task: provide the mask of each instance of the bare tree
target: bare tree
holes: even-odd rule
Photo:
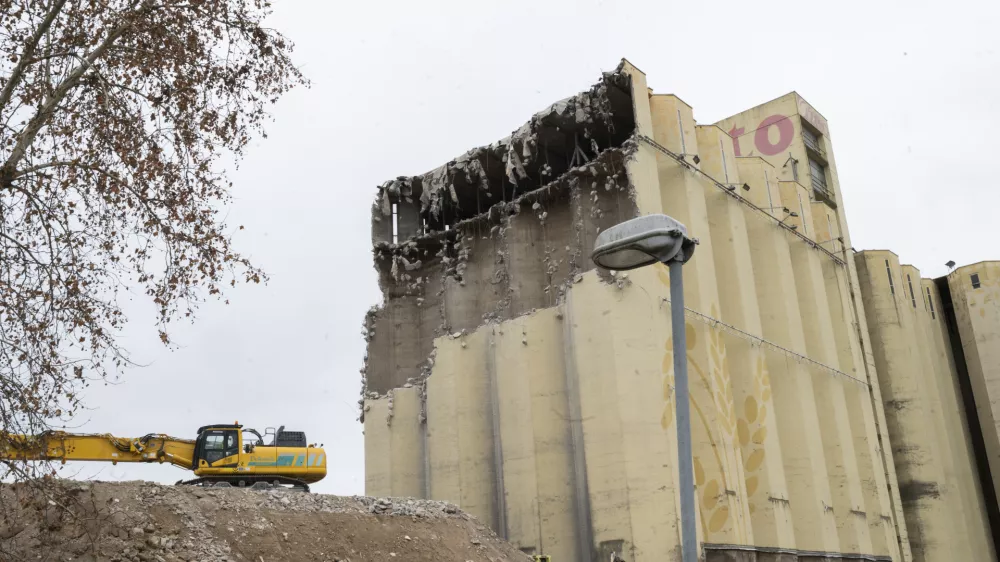
[[[288,57],[293,45],[279,33],[263,25],[271,4],[264,0],[0,0],[0,417],[0,433],[37,433],[79,412],[81,388],[128,365],[127,352],[117,339],[125,321],[117,296],[128,287],[141,287],[159,309],[159,338],[169,345],[168,322],[191,316],[207,294],[223,299],[222,290],[239,282],[261,283],[265,275],[231,247],[230,231],[221,218],[231,187],[224,164],[240,160],[250,139],[262,133],[269,106],[290,88],[307,82]]]

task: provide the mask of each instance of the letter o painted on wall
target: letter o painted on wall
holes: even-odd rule
[[[764,119],[756,130],[754,140],[756,148],[764,155],[775,155],[780,153],[786,149],[791,143],[794,133],[793,125],[791,121],[787,116],[781,115],[773,115]],[[771,144],[769,136],[769,131],[772,125],[776,125],[779,133],[779,138],[777,143]]]

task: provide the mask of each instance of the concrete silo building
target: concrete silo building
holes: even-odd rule
[[[375,263],[385,300],[366,317],[367,354],[363,393],[367,494],[447,499],[474,514],[529,554],[548,554],[557,562],[608,560],[612,552],[631,562],[680,559],[668,273],[658,266],[618,274],[596,269],[589,258],[597,232],[636,215],[664,212],[683,222],[701,244],[684,271],[699,539],[707,560],[996,560],[989,511],[997,511],[992,476],[1000,467],[1000,444],[991,396],[1000,396],[999,265],[979,264],[976,290],[963,267],[946,280],[928,281],[888,252],[853,252],[843,208],[827,121],[795,92],[711,125],[696,124],[691,106],[675,95],[652,93],[643,73],[625,61],[588,90],[544,109],[505,139],[470,151],[423,175],[389,180],[378,189],[372,224]]]

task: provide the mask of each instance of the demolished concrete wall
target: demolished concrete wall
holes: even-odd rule
[[[380,185],[372,211],[373,253],[385,304],[370,310],[364,326],[369,351],[363,375],[368,396],[381,396],[394,388],[414,383],[430,373],[434,337],[475,329],[485,322],[500,321],[556,304],[564,295],[566,283],[581,272],[594,268],[588,257],[598,231],[637,213],[624,163],[636,148],[628,76],[619,71],[606,74],[589,90],[552,105],[501,141],[474,149],[425,175],[397,178]]]

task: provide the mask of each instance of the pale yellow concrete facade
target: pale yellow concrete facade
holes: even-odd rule
[[[1000,490],[1000,261],[980,263],[959,268],[947,276],[947,284],[953,300],[955,317],[974,395],[994,487]],[[973,284],[973,275],[978,280]]]
[[[971,451],[972,447],[958,388],[959,384],[938,290],[932,281],[922,279],[915,267],[900,264],[897,256],[890,251],[864,251],[856,255],[883,396],[911,547],[916,560],[943,560],[947,559],[994,560],[995,556],[988,526],[982,492]]]
[[[548,554],[556,561],[606,561],[613,551],[629,562],[679,560],[679,517],[668,272],[662,265],[613,275],[594,268],[588,258],[596,232],[635,215],[666,213],[682,222],[699,241],[695,256],[684,268],[691,411],[699,540],[706,560],[894,560],[995,560],[944,319],[930,318],[922,295],[935,286],[906,269],[920,297],[896,325],[886,320],[887,309],[904,305],[902,292],[887,297],[868,264],[883,254],[852,252],[825,119],[794,93],[712,125],[697,124],[691,107],[676,96],[651,93],[642,72],[625,62],[590,91],[540,114],[505,141],[467,154],[434,173],[385,186],[376,205],[376,249],[387,304],[370,315],[365,399],[366,493],[373,495],[411,495],[455,502],[529,554]],[[396,339],[407,318],[424,318],[438,314],[442,325],[421,347],[434,350],[425,356],[379,342]],[[382,197],[403,220],[395,205],[419,204],[426,228],[405,243],[402,230],[386,243]],[[894,431],[903,431],[903,443],[925,431],[927,440],[911,446],[940,448],[926,463],[899,461]],[[933,481],[939,493],[916,506],[900,495],[901,484]],[[463,215],[474,200],[463,189],[494,199],[488,211]],[[886,408],[901,399],[920,400],[922,410]],[[585,160],[576,159],[581,137],[594,140]],[[440,230],[427,226],[451,212],[458,218]],[[392,366],[413,363],[414,377],[400,377]],[[505,176],[480,171],[492,167],[502,152]],[[430,186],[444,176],[441,207]],[[523,188],[536,168],[541,179],[530,191]],[[929,545],[960,557],[930,557]],[[990,372],[982,371],[983,389],[988,393]],[[588,122],[587,107],[601,117]],[[565,154],[549,148],[566,142]],[[910,550],[914,531],[921,547]]]

